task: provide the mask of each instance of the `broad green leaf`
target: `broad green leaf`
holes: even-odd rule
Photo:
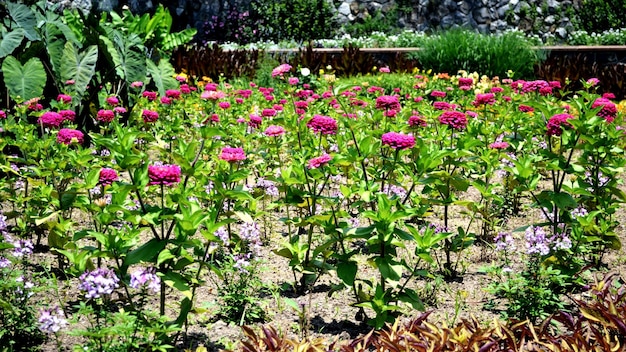
[[[2,63],[2,70],[4,74],[4,81],[7,88],[12,99],[18,101],[26,101],[37,97],[41,97],[46,83],[47,76],[43,65],[38,58],[32,58],[26,62],[26,64],[22,66],[18,60],[12,56],[7,56]]]
[[[63,52],[63,59],[61,63],[61,78],[63,81],[72,80],[75,82],[73,86],[77,95],[82,96],[95,73],[96,64],[98,57],[98,47],[95,45],[89,46],[84,52],[79,52],[79,49],[75,45],[68,41],[65,45]]]
[[[167,285],[178,290],[186,297],[190,299],[192,298],[192,294],[189,285],[184,281],[186,281],[183,276],[177,273],[173,272],[168,272],[163,274],[163,282]]]
[[[147,68],[149,73],[158,89],[160,95],[165,95],[165,91],[168,89],[173,89],[177,87],[178,83],[175,79],[175,71],[172,65],[165,59],[160,59],[158,65],[151,60],[146,60]]]
[[[21,28],[17,28],[11,32],[4,35],[0,41],[0,58],[4,57],[8,55],[12,54],[15,49],[20,46],[24,38],[25,34],[24,30]]]
[[[34,41],[42,39],[37,31],[37,22],[35,14],[27,5],[7,2],[7,8],[8,8],[10,17],[16,22],[19,27],[23,29],[26,36],[29,40]]]
[[[126,256],[125,260],[125,264],[129,266],[141,262],[153,262],[166,245],[166,241],[159,240],[155,239],[152,239],[140,247],[132,251]]]
[[[347,286],[353,286],[357,271],[357,264],[353,261],[348,262],[342,262],[337,265],[337,275]]]

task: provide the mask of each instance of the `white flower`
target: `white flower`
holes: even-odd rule
[[[310,69],[305,67],[303,68],[301,68],[301,75],[304,77],[306,77],[310,75]]]

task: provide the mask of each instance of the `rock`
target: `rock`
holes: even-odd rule
[[[498,8],[497,9],[497,14],[498,18],[505,18],[510,7],[509,8],[509,4],[506,4]]]
[[[466,15],[470,13],[471,9],[471,6],[469,2],[467,1],[461,1],[459,5],[458,6],[458,11]]]
[[[352,13],[351,12],[350,4],[346,2],[343,2],[339,7],[337,12],[343,16],[348,16]]]
[[[487,7],[482,7],[473,11],[473,16],[477,23],[481,24],[482,23],[486,23],[491,20],[490,19],[489,12]]]
[[[358,2],[354,1],[349,5],[350,7],[351,14],[355,16],[359,14],[360,10],[360,6]]]
[[[551,25],[555,23],[555,16],[553,15],[549,15],[544,19],[544,23],[547,25]]]
[[[566,38],[568,34],[567,30],[563,27],[560,27],[556,29],[555,32],[560,39],[564,39]]]
[[[441,19],[440,26],[445,29],[451,28],[455,23],[453,15],[448,14],[448,15],[442,17]]]

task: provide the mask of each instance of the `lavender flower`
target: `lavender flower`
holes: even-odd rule
[[[527,254],[535,254],[546,255],[550,253],[549,241],[544,230],[540,227],[536,226],[531,226],[526,229],[525,234],[526,240]]]
[[[496,247],[496,250],[501,251],[511,252],[515,250],[515,244],[513,238],[510,233],[504,232],[499,232],[495,239],[494,239]]]
[[[160,289],[161,279],[157,276],[155,267],[150,267],[148,268],[140,269],[135,271],[131,274],[130,287],[137,289],[147,285],[148,290],[152,291],[154,293],[158,293]]]
[[[105,295],[111,294],[115,288],[119,287],[119,280],[115,273],[112,269],[99,268],[91,272],[87,271],[80,276],[80,280],[79,289],[86,292],[85,298],[99,298]]]
[[[276,197],[280,195],[278,189],[273,181],[266,180],[263,178],[259,178],[256,183],[256,187],[259,188],[263,189],[267,195]]]
[[[570,213],[571,217],[574,219],[578,218],[579,217],[583,217],[588,215],[588,213],[587,209],[582,206],[578,206],[577,208],[573,209]]]
[[[18,240],[12,242],[12,243],[14,247],[13,254],[14,256],[19,258],[20,257],[27,256],[32,254],[34,249],[33,243],[29,240],[22,239],[18,239]]]
[[[250,272],[246,269],[251,265],[250,261],[251,257],[251,253],[248,253],[244,254],[238,254],[234,256],[233,257],[233,258],[235,262],[233,266],[236,269],[243,273],[248,273]]]
[[[230,242],[229,237],[229,235],[225,228],[223,226],[219,228],[214,232],[215,236],[219,238],[222,242],[224,246],[228,246]]]
[[[40,311],[40,315],[38,320],[39,324],[39,328],[42,332],[50,334],[56,333],[62,329],[67,326],[67,320],[62,317],[63,313],[60,308],[56,307],[55,309],[45,309]]]
[[[390,197],[396,196],[401,199],[405,198],[407,194],[407,192],[404,188],[400,186],[386,184],[383,189],[383,193],[389,196]]]
[[[6,258],[2,257],[0,257],[0,269],[6,268],[10,266],[11,266],[11,262]]]
[[[8,233],[8,226],[6,222],[6,216],[4,216],[1,212],[0,215],[0,235],[4,235]]]

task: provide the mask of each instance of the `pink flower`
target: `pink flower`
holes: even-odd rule
[[[231,104],[227,101],[223,101],[219,102],[218,106],[223,109],[227,109],[231,107]]]
[[[272,73],[272,77],[276,77],[278,76],[283,77],[283,75],[289,72],[292,68],[292,66],[288,64],[282,64],[277,67],[273,69]]]
[[[135,81],[131,83],[130,87],[133,88],[141,88],[144,84],[143,82],[139,81]]]
[[[599,84],[600,82],[601,81],[597,78],[591,78],[589,79],[585,82],[591,86],[595,86]]]
[[[616,98],[615,94],[610,92],[607,92],[602,95],[602,98],[609,99],[614,99]]]
[[[59,131],[57,135],[57,142],[67,145],[74,144],[74,143],[81,144],[84,142],[84,135],[81,131],[77,130],[64,128]]]
[[[112,106],[117,106],[119,103],[119,99],[117,97],[113,96],[106,98],[106,103]]]
[[[411,127],[423,127],[427,126],[427,123],[423,116],[419,115],[418,113],[414,111],[412,115],[409,117],[408,124]]]
[[[591,107],[593,109],[600,107],[602,107],[600,111],[596,114],[604,119],[609,123],[613,122],[617,114],[617,109],[615,104],[609,100],[605,98],[597,98],[594,102]]]
[[[115,114],[113,110],[106,110],[102,109],[97,112],[97,116],[96,119],[101,122],[107,123],[111,122],[115,118]]]
[[[38,123],[44,127],[49,128],[59,128],[65,120],[63,116],[60,114],[56,112],[50,111],[44,113],[39,117],[38,122]]]
[[[474,101],[473,100],[472,105],[476,106],[485,105],[493,105],[495,102],[495,95],[492,93],[487,93],[485,94],[477,94]]]
[[[172,99],[166,96],[164,96],[160,98],[160,102],[164,105],[170,105],[172,103]]]
[[[245,152],[244,152],[243,148],[224,147],[221,152],[219,158],[226,161],[230,163],[245,160],[246,158]]]
[[[320,133],[324,135],[332,134],[336,134],[338,128],[337,125],[337,121],[331,117],[319,115],[314,115],[314,117],[307,123],[307,127],[311,129],[316,133]]]
[[[439,117],[439,122],[452,128],[458,130],[464,129],[467,124],[467,118],[465,114],[461,112],[457,111],[444,111]]]
[[[157,92],[149,91],[144,91],[142,94],[142,96],[146,98],[150,101],[155,101],[157,98],[158,93]]]
[[[181,172],[180,166],[176,165],[167,164],[165,165],[148,165],[148,173],[149,181],[148,185],[166,185],[168,186],[180,182]]]
[[[321,156],[313,158],[308,161],[308,167],[309,169],[313,169],[321,167],[327,165],[329,161],[330,162],[332,158],[331,156],[327,154],[325,154],[321,155]]]
[[[75,83],[75,81],[73,80],[68,80],[64,83],[67,85],[74,85]]]
[[[492,87],[490,90],[490,92],[495,94],[496,93],[500,93],[504,91],[505,90],[501,87]]]
[[[1,110],[0,111],[0,119],[5,119],[7,116],[5,111]]]
[[[272,117],[276,115],[276,110],[271,108],[266,108],[262,110],[262,116],[267,117]]]
[[[533,112],[534,110],[534,108],[529,106],[523,105],[519,105],[518,109],[522,112]]]
[[[142,112],[142,117],[145,123],[152,123],[157,121],[159,117],[158,112],[144,109]]]
[[[433,97],[436,97],[441,98],[446,97],[447,93],[442,91],[437,90],[433,90],[430,95]]]
[[[391,72],[389,67],[386,66],[384,67],[379,68],[379,72],[382,73],[389,73]]]
[[[71,103],[72,101],[72,97],[68,95],[64,94],[59,94],[57,97],[57,101],[60,102],[67,104]]]
[[[166,90],[166,97],[170,98],[171,99],[179,99],[181,95],[181,91],[180,90],[170,89],[168,90]]]
[[[119,106],[115,106],[117,107],[113,107],[115,108],[113,109],[115,113],[119,114],[123,114],[127,112],[126,108]]]
[[[118,173],[113,169],[111,168],[103,168],[100,170],[99,179],[99,183],[102,185],[111,185],[111,184],[119,179]]]
[[[561,136],[562,132],[563,132],[562,127],[571,127],[571,124],[566,121],[569,119],[575,118],[571,115],[567,114],[563,113],[564,114],[557,114],[553,116],[548,120],[547,126],[547,136]]]
[[[383,134],[381,138],[383,145],[387,145],[394,149],[405,149],[412,148],[415,144],[415,136],[394,132],[388,132]]]
[[[400,110],[401,108],[398,97],[394,95],[394,96],[383,95],[376,98],[376,108],[382,110]]]
[[[473,79],[471,78],[460,77],[458,80],[458,83],[459,87],[466,87],[470,88],[473,84]]]
[[[184,94],[189,94],[191,93],[191,89],[189,85],[187,84],[181,84],[180,87],[180,92]]]
[[[213,100],[217,100],[221,99],[225,97],[225,93],[222,91],[206,90],[206,86],[205,85],[205,90],[202,92],[200,97],[203,99]]]
[[[291,77],[288,79],[288,83],[291,85],[297,85],[299,83],[299,79],[296,77]]]
[[[263,121],[261,117],[257,115],[251,114],[249,117],[248,125],[253,128],[258,128],[261,126],[262,122]]]
[[[266,136],[271,137],[277,137],[282,135],[285,133],[285,129],[281,126],[273,125],[269,126],[268,126],[264,133]]]
[[[433,107],[438,110],[450,110],[454,109],[454,106],[451,104],[447,102],[443,101],[437,101],[433,103]]]
[[[490,144],[489,147],[489,148],[496,149],[505,149],[509,147],[509,144],[510,143],[501,141],[502,142],[495,142]]]
[[[64,120],[74,122],[75,120],[76,115],[75,111],[71,110],[63,110],[59,111],[59,113],[63,118]]]

